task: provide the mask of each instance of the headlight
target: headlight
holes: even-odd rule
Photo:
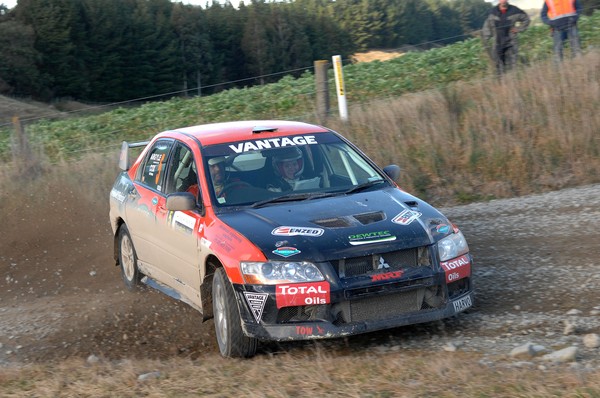
[[[446,261],[459,256],[468,252],[469,250],[468,245],[462,233],[459,230],[458,232],[448,236],[440,240],[437,245],[438,247],[438,251],[441,262]]]
[[[313,264],[309,262],[289,262],[274,261],[270,262],[240,262],[241,271],[246,282],[250,284],[272,284],[285,283],[308,282],[323,281],[324,277],[318,268]]]

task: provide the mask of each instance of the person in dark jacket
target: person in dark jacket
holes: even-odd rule
[[[501,74],[515,67],[518,59],[518,34],[526,30],[530,23],[530,18],[524,11],[519,8],[508,3],[508,0],[499,0],[499,4],[492,8],[488,17],[485,21],[481,32],[483,41],[486,48],[496,67],[498,74]]]
[[[564,42],[569,39],[572,57],[581,54],[581,48],[577,24],[578,19],[583,11],[582,5],[580,0],[545,0],[541,12],[541,18],[543,22],[551,27],[554,46],[554,58],[557,63],[563,59],[563,52]]]

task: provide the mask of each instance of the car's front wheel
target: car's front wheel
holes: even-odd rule
[[[126,226],[122,225],[119,231],[119,262],[121,267],[122,277],[125,284],[128,289],[133,291],[138,289],[141,284],[142,275],[137,266],[137,257],[135,249],[128,230]]]
[[[257,339],[246,336],[243,331],[241,325],[241,320],[235,298],[233,288],[223,268],[218,268],[215,273],[213,280],[213,308],[215,328],[218,345],[222,356],[227,357],[251,357],[255,355],[257,348]]]

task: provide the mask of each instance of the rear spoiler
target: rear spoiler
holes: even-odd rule
[[[130,166],[129,159],[129,148],[141,147],[145,147],[151,141],[147,141],[128,143],[127,141],[123,141],[121,147],[119,161],[119,168],[125,171],[129,170]]]

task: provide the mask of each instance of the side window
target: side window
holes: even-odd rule
[[[141,182],[150,188],[160,191],[164,190],[163,184],[165,179],[164,175],[169,152],[174,142],[162,140],[164,141],[158,141],[148,153],[144,162],[140,179]]]
[[[192,151],[187,147],[180,143],[177,143],[174,149],[170,167],[169,168],[168,172],[166,193],[181,192],[193,192],[197,197],[198,191],[198,185],[197,172]]]
[[[325,149],[331,167],[334,174],[342,175],[347,177],[347,170],[344,163],[342,159],[342,155],[341,151],[339,151],[337,147],[331,146],[327,146],[323,149]]]

